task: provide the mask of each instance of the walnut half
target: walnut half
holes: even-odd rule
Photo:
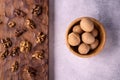
[[[46,36],[44,36],[46,35],[41,32],[39,32],[36,39],[36,43],[40,43],[44,42]]]
[[[39,5],[34,5],[32,12],[33,15],[38,16],[42,13],[42,7]]]
[[[11,52],[10,55],[11,56],[13,57],[19,54],[18,52],[19,48],[20,47],[14,47]]]
[[[20,36],[28,30],[25,29],[18,29],[20,30],[16,29],[15,34],[16,37],[19,37]]]
[[[1,58],[3,59],[7,58],[8,54],[9,56],[9,52],[10,51],[6,50],[2,53]]]
[[[6,39],[1,39],[1,42],[5,48],[8,48],[12,46],[12,40],[11,42],[10,38],[4,38]]]
[[[30,51],[32,46],[31,43],[25,40],[26,41],[21,41],[20,44],[20,51],[22,52],[26,52],[26,53]]]
[[[28,19],[27,18],[26,23],[27,28],[34,29],[36,28],[35,24],[32,20]]]
[[[42,50],[40,51],[35,51],[35,52],[32,56],[32,58],[36,58],[36,59],[40,60],[44,58],[44,54],[43,56],[44,51]]]
[[[18,70],[19,69],[19,65],[18,61],[15,61],[11,68],[11,71],[14,72]]]
[[[22,17],[26,16],[26,13],[19,9],[15,9],[14,11],[14,15],[17,16],[21,16]]]

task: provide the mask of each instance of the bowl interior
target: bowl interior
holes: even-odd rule
[[[79,18],[75,20],[70,24],[66,33],[66,40],[68,48],[72,51],[71,52],[78,56],[86,58],[87,57],[95,56],[97,54],[103,49],[105,43],[106,35],[103,25],[98,21],[96,19],[89,17],[83,17],[81,18]],[[80,24],[81,19],[83,18],[87,18],[91,19],[94,23],[95,28],[99,31],[99,33],[97,39],[99,39],[99,44],[97,48],[93,50],[91,50],[88,54],[84,54],[83,56],[83,54],[79,54],[78,50],[78,46],[70,46],[68,42],[68,34],[72,32],[72,29],[74,25],[79,24]]]

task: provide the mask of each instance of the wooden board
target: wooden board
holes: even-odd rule
[[[0,80],[48,80],[48,0],[0,0]]]

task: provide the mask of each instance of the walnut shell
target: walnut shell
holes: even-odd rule
[[[91,20],[87,18],[83,18],[80,23],[81,28],[83,31],[90,32],[94,29],[94,24]]]
[[[82,41],[87,44],[91,44],[95,41],[95,37],[90,33],[86,32],[82,34]]]
[[[82,54],[87,54],[89,52],[90,48],[90,46],[84,43],[80,44],[80,46],[78,48],[79,53]]]
[[[75,25],[73,28],[73,32],[75,32],[81,34],[83,32],[80,26],[81,25]]]
[[[96,48],[97,48],[97,47],[99,44],[99,40],[96,39],[95,42],[90,45],[90,46],[92,50]]]
[[[68,42],[71,46],[75,46],[79,45],[81,41],[80,38],[79,34],[77,33],[72,32],[72,34],[71,32],[68,36]]]
[[[95,37],[99,36],[98,35],[98,31],[99,30],[95,29],[90,33]]]

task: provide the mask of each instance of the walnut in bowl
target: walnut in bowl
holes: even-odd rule
[[[82,17],[77,19],[72,22],[71,23],[68,27],[68,28],[66,32],[66,42],[67,46],[72,53],[80,57],[86,58],[91,57],[96,55],[103,49],[106,39],[106,33],[103,25],[97,20],[93,18],[89,17]],[[75,34],[71,37],[70,36],[71,34]],[[75,43],[73,44],[70,43]]]

